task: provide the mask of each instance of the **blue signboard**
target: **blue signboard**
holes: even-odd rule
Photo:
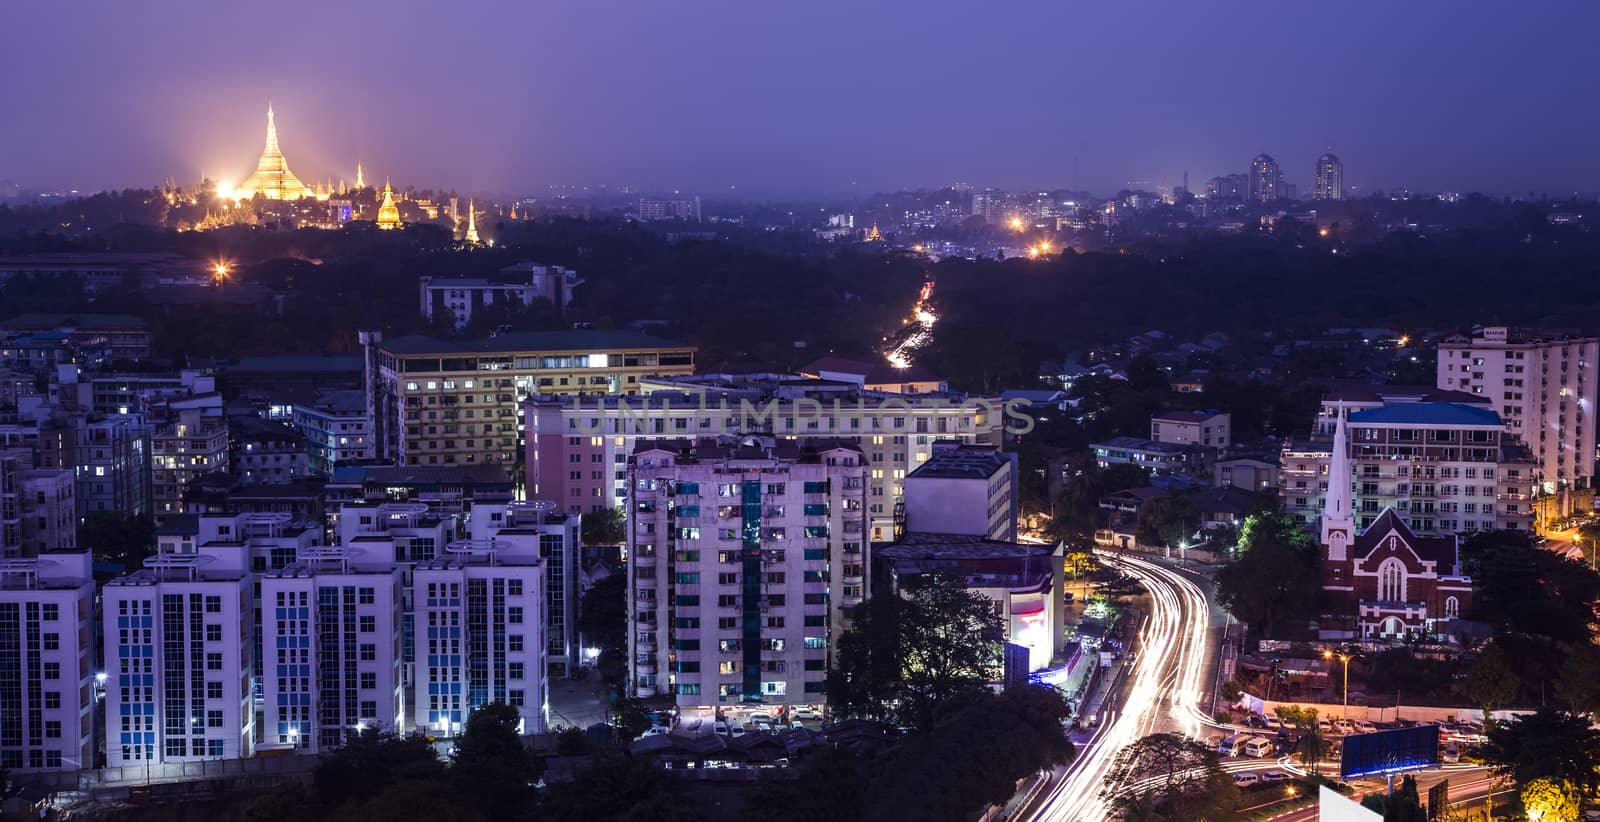
[[[1434,724],[1417,726],[1343,737],[1341,760],[1341,776],[1346,779],[1367,775],[1432,767],[1439,763],[1439,727]]]

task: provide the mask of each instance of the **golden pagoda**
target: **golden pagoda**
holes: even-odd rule
[[[392,229],[399,228],[401,224],[398,208],[395,204],[392,191],[389,182],[386,180],[382,201],[378,209],[377,224],[380,229]]]
[[[315,196],[313,191],[296,177],[289,169],[279,146],[272,106],[268,104],[266,145],[255,172],[233,189],[232,195],[237,199],[249,199],[257,195],[276,200],[294,200]]]
[[[468,218],[468,225],[464,239],[467,244],[476,245],[480,243],[480,239],[477,231],[475,227],[475,213],[473,201],[469,199]]]
[[[875,222],[865,240],[867,242],[879,242],[883,241],[883,238],[876,223]]]
[[[361,189],[366,187],[364,181],[363,171],[361,163],[358,162],[357,172],[355,180],[355,189]]]

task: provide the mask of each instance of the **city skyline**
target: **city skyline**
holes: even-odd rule
[[[57,7],[18,8],[12,29],[30,33],[2,58],[14,75],[34,78],[7,92],[8,109],[25,114],[0,139],[0,176],[31,186],[96,190],[211,178],[242,180],[259,154],[261,111],[270,99],[281,117],[285,152],[306,181],[349,179],[360,161],[370,176],[467,191],[523,194],[562,184],[716,193],[854,195],[956,182],[1018,190],[1063,187],[1113,192],[1136,180],[1167,187],[1245,170],[1252,155],[1270,153],[1302,193],[1311,190],[1316,158],[1329,148],[1347,164],[1346,188],[1357,194],[1395,188],[1556,195],[1600,188],[1600,169],[1577,135],[1593,132],[1592,99],[1600,84],[1581,68],[1582,37],[1600,12],[1574,6],[1561,25],[1495,14],[1488,8],[1414,4],[1375,21],[1368,15],[1278,20],[1264,4],[1226,10],[1031,7],[978,14],[951,6],[883,3],[839,17],[704,3],[682,10],[503,9],[479,15],[342,8],[335,13],[289,2],[278,15],[319,35],[254,45],[207,34],[249,29],[250,10],[176,10],[155,16],[113,11],[79,22]],[[130,41],[173,59],[129,60]],[[1256,27],[1248,62],[1236,43],[1247,22]],[[47,72],[30,71],[65,53],[74,59]]]

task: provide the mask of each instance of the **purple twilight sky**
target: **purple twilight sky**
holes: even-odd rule
[[[1134,180],[1165,186],[1243,169],[1257,151],[1273,153],[1290,181],[1308,186],[1315,156],[1330,145],[1345,160],[1348,185],[1367,188],[1559,193],[1600,190],[1600,70],[1593,59],[1600,4],[1581,0],[1515,3],[1450,0],[1288,2],[873,0],[809,3],[750,0],[523,0],[516,2],[100,2],[15,0],[0,10],[0,176],[31,186],[95,189],[246,175],[260,151],[267,102],[276,107],[282,145],[293,169],[305,180],[353,179],[358,158],[370,180],[526,195],[550,185],[625,185],[646,189],[844,194],[955,182],[1014,188],[1069,186],[1113,191]]]

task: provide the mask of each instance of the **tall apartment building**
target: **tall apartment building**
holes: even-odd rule
[[[844,439],[789,442],[749,438],[741,442],[667,440],[639,442],[627,466],[631,488],[627,541],[630,579],[628,588],[630,691],[640,697],[672,693],[681,712],[709,714],[722,704],[820,705],[831,645],[846,627],[848,611],[861,602],[869,584],[868,498],[870,464],[860,446]]]
[[[267,420],[256,416],[240,415],[228,417],[230,452],[230,472],[247,484],[285,484],[311,475],[310,456],[306,436],[284,422]]]
[[[1545,493],[1556,493],[1565,489],[1591,487],[1596,455],[1596,407],[1600,392],[1600,338],[1499,327],[1487,327],[1473,334],[1457,333],[1446,336],[1439,344],[1437,363],[1439,388],[1478,394],[1487,399],[1504,420],[1507,432],[1520,438],[1531,449],[1538,464],[1538,481]]]
[[[1353,510],[1358,530],[1363,530],[1391,506],[1416,534],[1439,535],[1508,528],[1526,530],[1533,526],[1532,494],[1536,466],[1526,448],[1507,434],[1497,414],[1482,406],[1436,402],[1404,402],[1346,413],[1350,472],[1353,482]],[[1332,459],[1332,440],[1315,437],[1286,442],[1281,455],[1280,492],[1284,510],[1307,527],[1319,522]]]
[[[403,684],[409,694],[412,690],[416,675],[415,591],[413,573],[418,563],[434,559],[444,547],[458,540],[457,516],[420,502],[360,502],[344,504],[340,509],[336,525],[340,545],[361,550],[372,556],[383,555],[391,557],[401,570],[401,607],[399,620],[400,650]]]
[[[677,385],[678,391],[657,390],[641,397],[603,398],[534,398],[525,403],[528,493],[572,509],[596,511],[625,505],[631,490],[626,475],[627,461],[639,441],[664,437],[772,436],[787,440],[856,438],[869,466],[870,539],[879,542],[894,539],[896,506],[902,501],[905,476],[929,459],[936,439],[998,446],[1004,422],[998,401],[977,401],[953,394],[903,396],[879,394],[817,380],[768,378],[728,381],[716,375],[666,381],[652,378],[651,385]]]
[[[473,541],[534,542],[545,570],[545,597],[544,626],[547,670],[550,676],[569,676],[577,670],[580,661],[578,637],[581,515],[560,510],[555,502],[547,500],[521,500],[502,504],[474,505],[470,513],[470,534]]]
[[[253,588],[245,551],[237,545],[200,545],[193,534],[158,534],[157,554],[146,560],[144,568],[108,581],[102,589],[104,662],[109,677],[105,695],[107,764],[113,767],[247,757],[254,753],[254,709],[251,692]]]
[[[543,633],[544,569],[535,540],[486,540],[464,540],[445,545],[436,558],[417,563],[412,573],[417,657],[412,697],[415,728],[439,736],[458,736],[472,710],[492,702],[508,703],[520,712],[519,734],[542,734],[548,726],[545,638]]]
[[[361,332],[366,352],[367,415],[372,421],[373,457],[408,465],[439,465],[485,463],[515,464],[521,452],[522,401],[531,396],[563,394],[636,394],[639,377],[654,374],[692,374],[696,348],[629,331],[516,332],[478,340],[450,341],[414,336],[385,341],[378,332]]]
[[[91,555],[86,552],[49,553],[25,559],[0,559],[0,768],[14,771],[75,770],[95,767],[93,618],[94,590]]]
[[[310,754],[338,747],[350,735],[370,726],[404,734],[410,726],[403,672],[400,625],[402,577],[392,552],[361,543],[339,546],[306,548],[293,562],[260,577],[263,651],[261,748],[292,748]]]
[[[35,468],[33,451],[26,449],[0,450],[0,557],[31,557],[47,551],[70,550],[76,547],[76,511],[72,471],[64,469]]]
[[[326,477],[331,475],[335,466],[342,463],[371,458],[370,423],[366,416],[366,402],[363,393],[357,389],[327,392],[309,404],[294,404],[291,414],[292,425],[305,436],[311,473]]]
[[[909,531],[980,536],[987,539],[1011,542],[1016,540],[1018,511],[1017,464],[1016,454],[1003,452],[989,446],[936,442],[931,457],[905,477],[904,528]]]
[[[75,479],[71,470],[37,468],[20,472],[22,490],[21,555],[33,556],[52,551],[71,551],[77,547],[77,510],[75,494]],[[5,503],[0,495],[0,506]]]
[[[77,477],[76,497],[80,515],[85,516],[92,512],[114,511],[136,516],[152,515],[153,475],[152,429],[142,416],[134,415],[115,415],[94,419],[83,419],[73,427],[74,449],[72,467]]]
[[[191,480],[216,472],[229,470],[229,440],[227,422],[219,416],[209,416],[200,408],[183,408],[171,420],[157,426],[151,438],[152,458],[152,507],[155,516],[160,519],[183,511],[183,493]]]
[[[1343,167],[1342,161],[1335,155],[1329,152],[1319,156],[1315,166],[1312,199],[1317,200],[1344,200]]]
[[[1282,182],[1280,168],[1277,162],[1270,155],[1263,153],[1252,159],[1248,175],[1248,200],[1260,203],[1269,203],[1279,199],[1282,194],[1281,188]]]

